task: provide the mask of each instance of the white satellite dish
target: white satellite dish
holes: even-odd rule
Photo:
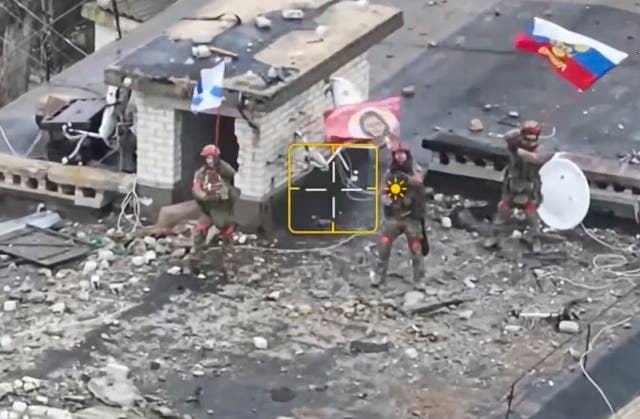
[[[334,106],[338,107],[360,103],[364,102],[366,98],[354,83],[346,79],[338,77],[331,77],[329,86],[325,93],[331,92]]]
[[[563,157],[561,153],[556,153],[553,158],[543,165],[540,170],[542,193],[543,199],[538,211],[541,220],[550,227],[557,230],[570,230],[581,224],[588,212],[590,204],[590,190],[587,179],[581,169],[573,162]]]

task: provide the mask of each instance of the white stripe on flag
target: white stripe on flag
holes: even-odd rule
[[[222,104],[224,91],[223,87],[224,83],[225,61],[221,60],[215,67],[201,70],[201,81],[194,89],[191,107],[191,112],[197,112],[219,108]]]
[[[605,57],[613,63],[617,65],[629,56],[628,54],[587,36],[571,31],[561,26],[546,20],[534,16],[533,35],[543,37],[555,41],[572,45],[585,45],[593,48],[599,52]]]

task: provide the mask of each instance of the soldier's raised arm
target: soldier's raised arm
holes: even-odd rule
[[[192,186],[192,191],[193,197],[197,200],[202,200],[206,198],[206,193],[203,189],[204,177],[204,172],[202,169],[198,169],[194,175]]]
[[[233,184],[236,173],[236,172],[230,164],[223,160],[219,160],[219,173],[221,177],[231,184]]]

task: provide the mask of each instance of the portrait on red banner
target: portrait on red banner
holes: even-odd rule
[[[400,97],[393,97],[380,101],[368,102],[336,108],[325,113],[325,127],[328,140],[332,142],[352,142],[370,141],[381,147],[400,137]]]

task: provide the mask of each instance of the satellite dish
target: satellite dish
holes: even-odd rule
[[[365,102],[366,98],[354,83],[346,79],[338,77],[331,77],[329,86],[325,93],[331,92],[334,106],[338,107]]]
[[[590,190],[587,179],[581,169],[573,162],[566,158],[562,157],[562,153],[556,153],[553,158],[543,165],[540,170],[542,195],[543,199],[538,211],[541,220],[550,227],[557,230],[570,230],[581,224],[588,212],[590,204]]]

